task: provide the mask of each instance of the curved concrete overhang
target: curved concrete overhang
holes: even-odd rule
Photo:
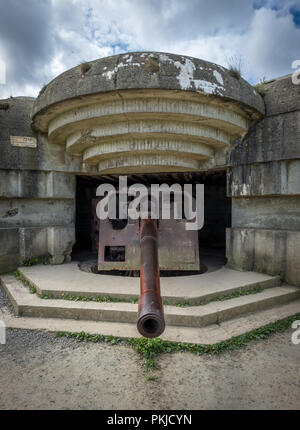
[[[140,52],[119,55],[83,64],[64,73],[52,81],[42,90],[33,107],[32,124],[35,131],[48,135],[49,142],[65,145],[67,153],[74,155],[81,155],[86,165],[97,165],[100,173],[136,173],[141,172],[206,170],[226,163],[226,152],[232,141],[247,132],[250,123],[259,119],[264,115],[264,103],[261,97],[251,85],[221,66],[194,58],[155,52]]]

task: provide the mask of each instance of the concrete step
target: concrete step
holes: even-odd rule
[[[12,302],[17,315],[31,317],[58,318],[97,321],[135,323],[137,316],[137,305],[129,303],[120,302],[120,303],[70,301],[59,299],[41,299],[35,294],[30,294],[29,290],[19,281],[13,275],[6,275],[1,277],[1,282]],[[223,301],[217,301],[201,306],[191,306],[182,308],[174,306],[164,306],[166,324],[172,326],[195,327],[201,327],[217,323],[250,313],[265,309],[291,301],[300,297],[300,289],[287,285],[283,285],[276,287],[268,288],[259,293],[240,297]]]
[[[238,336],[252,330],[295,314],[300,312],[300,299],[288,303],[238,317],[224,322],[220,325],[215,324],[199,328],[190,327],[166,326],[164,333],[160,336],[163,340],[201,344],[212,344],[227,340],[234,336]],[[83,331],[90,334],[99,334],[107,336],[111,335],[118,337],[141,337],[136,328],[136,324],[130,323],[125,323],[68,319],[27,317],[16,317],[6,308],[0,308],[0,320],[4,322],[7,328],[16,328],[34,330],[46,330],[52,332],[62,331],[71,332],[79,332]]]
[[[62,297],[62,295],[94,297],[99,296],[108,296],[126,301],[138,299],[140,290],[140,278],[125,277],[106,275],[100,275],[84,272],[80,270],[77,262],[73,262],[59,266],[43,266],[21,267],[19,270],[26,280],[30,282],[36,289],[39,295],[49,294],[56,298]],[[265,289],[280,285],[280,277],[253,272],[241,272],[224,267],[220,269],[209,273],[191,276],[161,277],[161,293],[164,300],[171,305],[184,301],[191,305],[199,302],[208,301],[220,296],[229,295],[239,290],[245,290],[258,287]]]

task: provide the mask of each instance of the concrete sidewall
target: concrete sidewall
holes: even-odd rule
[[[227,190],[228,196],[232,197],[232,228],[227,230],[227,256],[229,265],[240,270],[253,270],[275,275],[280,275],[283,280],[291,284],[300,286],[300,138],[300,85],[294,85],[290,75],[268,83],[261,87],[262,92],[263,90],[267,116],[252,127],[244,138],[237,141],[229,153],[227,184]]]

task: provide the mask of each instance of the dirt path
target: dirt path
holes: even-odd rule
[[[146,376],[136,351],[126,346],[102,344],[81,343],[65,338],[56,339],[52,334],[44,332],[10,329],[7,334],[7,345],[0,345],[0,409],[7,409],[136,409],[257,409],[262,408],[281,409],[300,409],[300,345],[296,346],[291,344],[289,333],[275,335],[268,340],[250,344],[244,349],[219,356],[197,356],[187,353],[167,354],[158,358],[161,370],[155,372],[158,378],[155,382],[146,381]]]

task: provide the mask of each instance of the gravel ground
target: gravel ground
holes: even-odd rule
[[[8,309],[11,313],[14,313],[14,310],[10,300],[8,298],[2,286],[0,284],[0,308],[4,308]]]
[[[291,345],[291,332],[276,334],[267,340],[251,343],[245,348],[218,356],[198,356],[188,353],[165,354],[158,358],[161,369],[154,372],[158,378],[155,382],[146,380],[146,374],[136,351],[128,346],[103,344],[82,343],[66,338],[55,338],[53,334],[41,331],[33,331],[17,329],[7,329],[7,345],[0,345],[0,409],[187,409],[300,409],[300,345]],[[0,306],[10,306],[3,291],[0,295]]]

